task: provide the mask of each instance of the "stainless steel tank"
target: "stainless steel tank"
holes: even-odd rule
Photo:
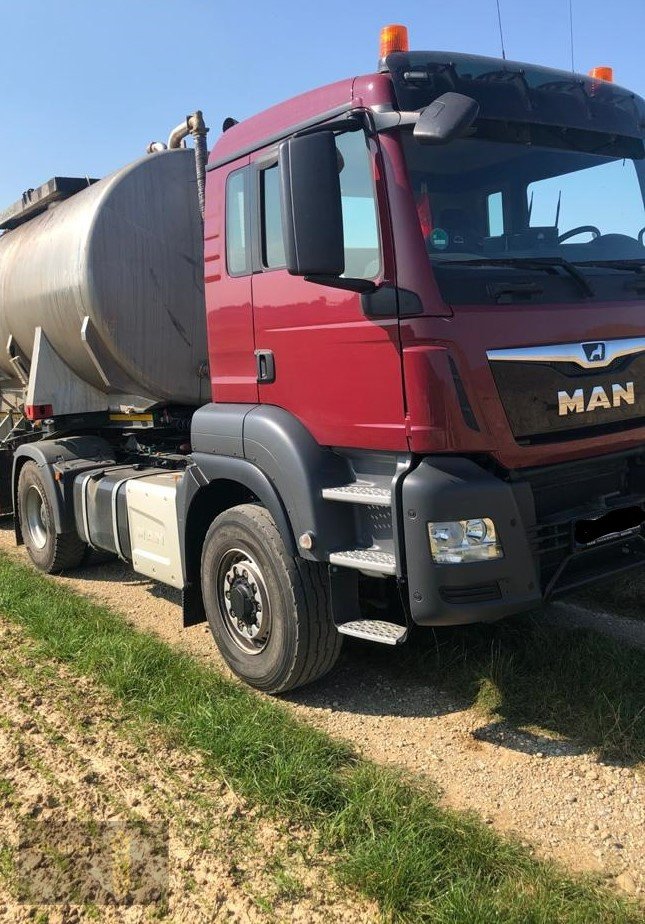
[[[209,399],[208,379],[202,376],[207,354],[204,296],[202,226],[197,197],[194,156],[189,148],[149,155],[129,165],[0,236],[0,376],[13,380],[14,370],[5,347],[11,334],[23,354],[30,360],[37,325],[62,360],[83,380],[108,395],[132,394],[153,402],[202,403]]]

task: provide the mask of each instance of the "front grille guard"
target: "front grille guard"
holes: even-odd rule
[[[566,544],[567,549],[556,565],[554,571],[545,583],[542,593],[545,601],[583,586],[600,577],[608,577],[631,570],[645,564],[645,537],[641,527],[641,532],[632,536],[612,539],[586,548],[575,547],[573,537],[574,521],[568,525],[569,538]],[[539,547],[540,542],[539,538],[532,543],[541,565],[547,554],[565,550],[562,533],[556,531],[555,535],[557,544],[547,549]],[[602,559],[600,568],[593,568],[593,561]],[[567,578],[577,568],[578,574]],[[581,568],[586,562],[590,565],[587,569]],[[538,527],[540,533],[545,527]]]

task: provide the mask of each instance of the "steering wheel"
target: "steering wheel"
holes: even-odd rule
[[[642,245],[643,246],[645,246],[645,227],[643,227],[639,232],[637,237],[638,243]]]
[[[568,239],[582,233],[592,233],[596,239],[601,236],[601,231],[596,226],[588,225],[584,225],[569,230],[558,236],[558,243],[562,243]],[[643,231],[645,231],[644,227]]]

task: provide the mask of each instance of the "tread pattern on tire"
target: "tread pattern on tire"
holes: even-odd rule
[[[276,557],[280,558],[290,579],[288,589],[294,610],[302,616],[297,625],[296,657],[278,687],[265,690],[273,693],[286,692],[310,683],[326,674],[334,665],[339,655],[344,639],[337,630],[331,617],[329,591],[325,566],[320,564],[306,561],[298,557],[294,558],[286,552],[281,536],[271,516],[265,508],[255,504],[243,504],[225,512],[239,511],[253,521],[258,532]]]
[[[54,573],[66,570],[71,570],[79,566],[82,562],[87,552],[87,546],[75,533],[56,534],[54,559],[48,573]]]

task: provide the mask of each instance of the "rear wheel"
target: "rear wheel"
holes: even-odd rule
[[[322,676],[332,668],[340,652],[342,640],[331,619],[325,567],[289,555],[270,513],[258,505],[244,504],[224,512],[212,523],[205,540],[202,556],[202,590],[206,613],[213,636],[226,662],[236,674],[252,686],[269,693],[280,693],[309,683]]]
[[[48,573],[54,573],[75,568],[82,562],[87,547],[75,533],[58,534],[56,530],[52,504],[46,484],[36,463],[28,460],[20,471],[17,495],[18,516],[24,544],[31,559],[39,569]]]

